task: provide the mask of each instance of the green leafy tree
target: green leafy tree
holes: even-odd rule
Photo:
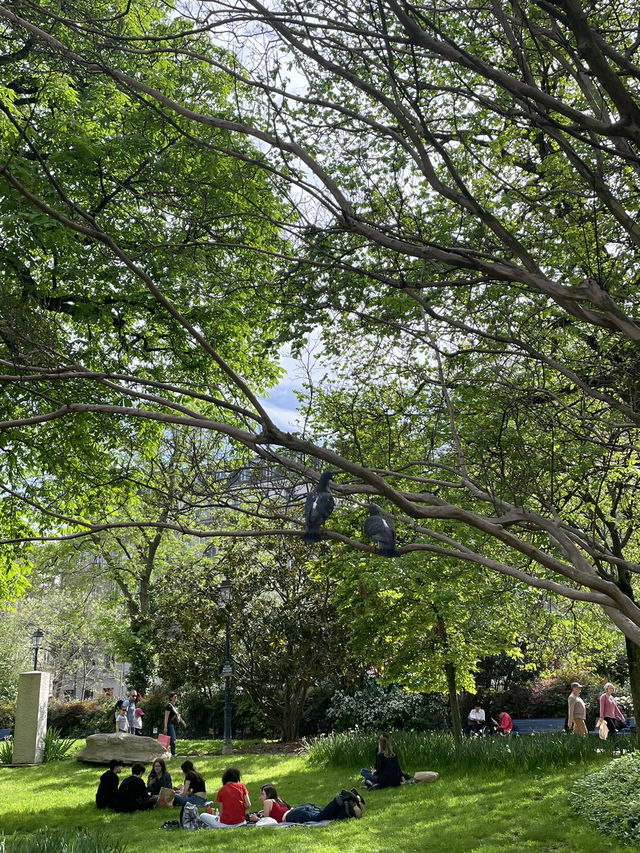
[[[357,681],[364,669],[350,651],[348,619],[340,615],[332,600],[336,584],[324,575],[317,561],[309,560],[301,543],[266,540],[261,542],[246,540],[224,549],[215,559],[215,570],[224,572],[232,583],[233,599],[228,611],[219,601],[218,587],[209,574],[199,570],[183,571],[165,580],[163,597],[157,614],[165,640],[160,648],[160,674],[168,683],[193,686],[205,692],[221,680],[219,669],[225,653],[225,627],[227,619],[231,620],[231,651],[234,664],[233,684],[266,723],[280,733],[282,741],[297,740],[302,720],[324,701],[338,684],[347,686]]]
[[[634,62],[637,9],[607,1],[585,9],[573,0],[523,6],[450,4],[445,8],[386,0],[376,6],[320,0],[312,9],[286,1],[271,5],[241,0],[234,5],[209,3],[202,17],[156,21],[153,8],[114,18],[93,6],[66,20],[46,7],[0,6],[13,52],[2,66],[8,104],[2,124],[7,213],[16,230],[8,245],[47,283],[55,260],[52,245],[77,273],[86,254],[97,259],[88,283],[108,281],[129,335],[121,351],[108,323],[117,357],[93,350],[104,338],[102,325],[72,320],[40,298],[36,308],[21,300],[18,271],[3,307],[3,430],[12,443],[20,434],[23,453],[4,456],[7,466],[31,457],[31,468],[11,495],[15,517],[25,505],[48,513],[75,533],[103,522],[88,493],[72,512],[31,492],[41,445],[59,450],[85,446],[91,430],[102,439],[83,467],[101,472],[112,448],[130,445],[140,424],[216,431],[234,449],[313,482],[319,466],[336,469],[336,492],[357,507],[377,496],[397,521],[403,555],[422,550],[450,563],[460,561],[577,602],[597,604],[625,635],[635,702],[640,708],[640,611],[635,600],[638,546],[636,529],[638,402],[637,216],[640,72]],[[275,208],[270,191],[250,208],[272,236],[222,240],[229,263],[252,257],[229,288],[199,287],[213,276],[207,231],[191,243],[182,193],[146,196],[131,224],[100,205],[106,194],[94,169],[69,177],[70,145],[50,152],[50,138],[94,86],[105,101],[143,109],[162,137],[179,129],[186,163],[220,148],[283,198]],[[319,330],[333,389],[310,388],[308,416],[297,435],[277,427],[259,395],[275,376],[273,340],[301,347],[313,329]],[[300,506],[285,500],[270,510],[275,528],[253,534],[292,537]],[[206,37],[220,26],[243,41],[244,69],[234,55],[213,50]],[[179,231],[177,258],[194,257],[187,277],[177,276],[166,241],[167,221]],[[370,545],[332,522],[325,536],[367,553]],[[221,72],[232,96],[211,102],[209,80]],[[40,96],[23,90],[45,73],[54,83]],[[119,173],[117,198],[128,198],[134,174]],[[213,305],[232,311],[237,326],[206,314]],[[197,59],[202,76],[179,73]],[[23,541],[26,533],[14,527],[5,538]],[[63,464],[47,468],[62,483]]]

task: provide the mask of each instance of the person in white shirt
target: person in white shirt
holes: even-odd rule
[[[472,732],[480,732],[486,721],[485,711],[480,707],[480,703],[476,700],[474,707],[469,713],[467,720],[467,724],[465,728],[465,733],[469,734]]]

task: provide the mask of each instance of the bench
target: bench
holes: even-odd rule
[[[11,739],[12,735],[12,729],[8,728],[4,728],[6,729],[0,729],[0,741],[6,741]]]
[[[513,719],[513,733],[521,735],[528,735],[542,733],[560,733],[565,731],[565,718],[544,718],[542,719]]]

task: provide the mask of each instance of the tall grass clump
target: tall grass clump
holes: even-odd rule
[[[13,756],[13,743],[10,739],[6,741],[0,741],[0,764],[11,764]]]
[[[612,753],[612,744],[593,737],[584,738],[563,734],[544,734],[516,737],[504,737],[466,738],[456,745],[451,735],[446,733],[399,732],[391,734],[393,745],[404,771],[456,769],[470,773],[500,770],[514,771],[553,770],[574,764],[598,761]],[[314,766],[335,767],[368,767],[373,765],[377,749],[377,733],[358,733],[336,734],[312,740],[309,749],[309,760]],[[617,737],[616,746],[622,745],[622,738]]]
[[[0,847],[8,853],[125,853],[126,847],[124,843],[107,840],[103,835],[91,835],[82,830],[77,830],[72,833],[63,833],[46,830],[41,830],[34,834],[14,840],[9,838],[5,839],[5,848]]]
[[[74,744],[74,740],[62,738],[60,729],[55,728],[49,728],[46,732],[44,742],[44,751],[43,762],[48,762],[61,760],[65,758]]]
[[[574,783],[569,798],[570,806],[581,816],[595,824],[602,833],[635,844],[640,844],[640,758],[637,753],[624,755]]]

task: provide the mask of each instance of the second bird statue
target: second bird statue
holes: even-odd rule
[[[380,556],[391,557],[400,556],[395,546],[396,534],[395,528],[391,520],[386,518],[382,515],[379,506],[370,503],[369,508],[370,516],[364,521],[364,533],[377,544],[377,552]]]

